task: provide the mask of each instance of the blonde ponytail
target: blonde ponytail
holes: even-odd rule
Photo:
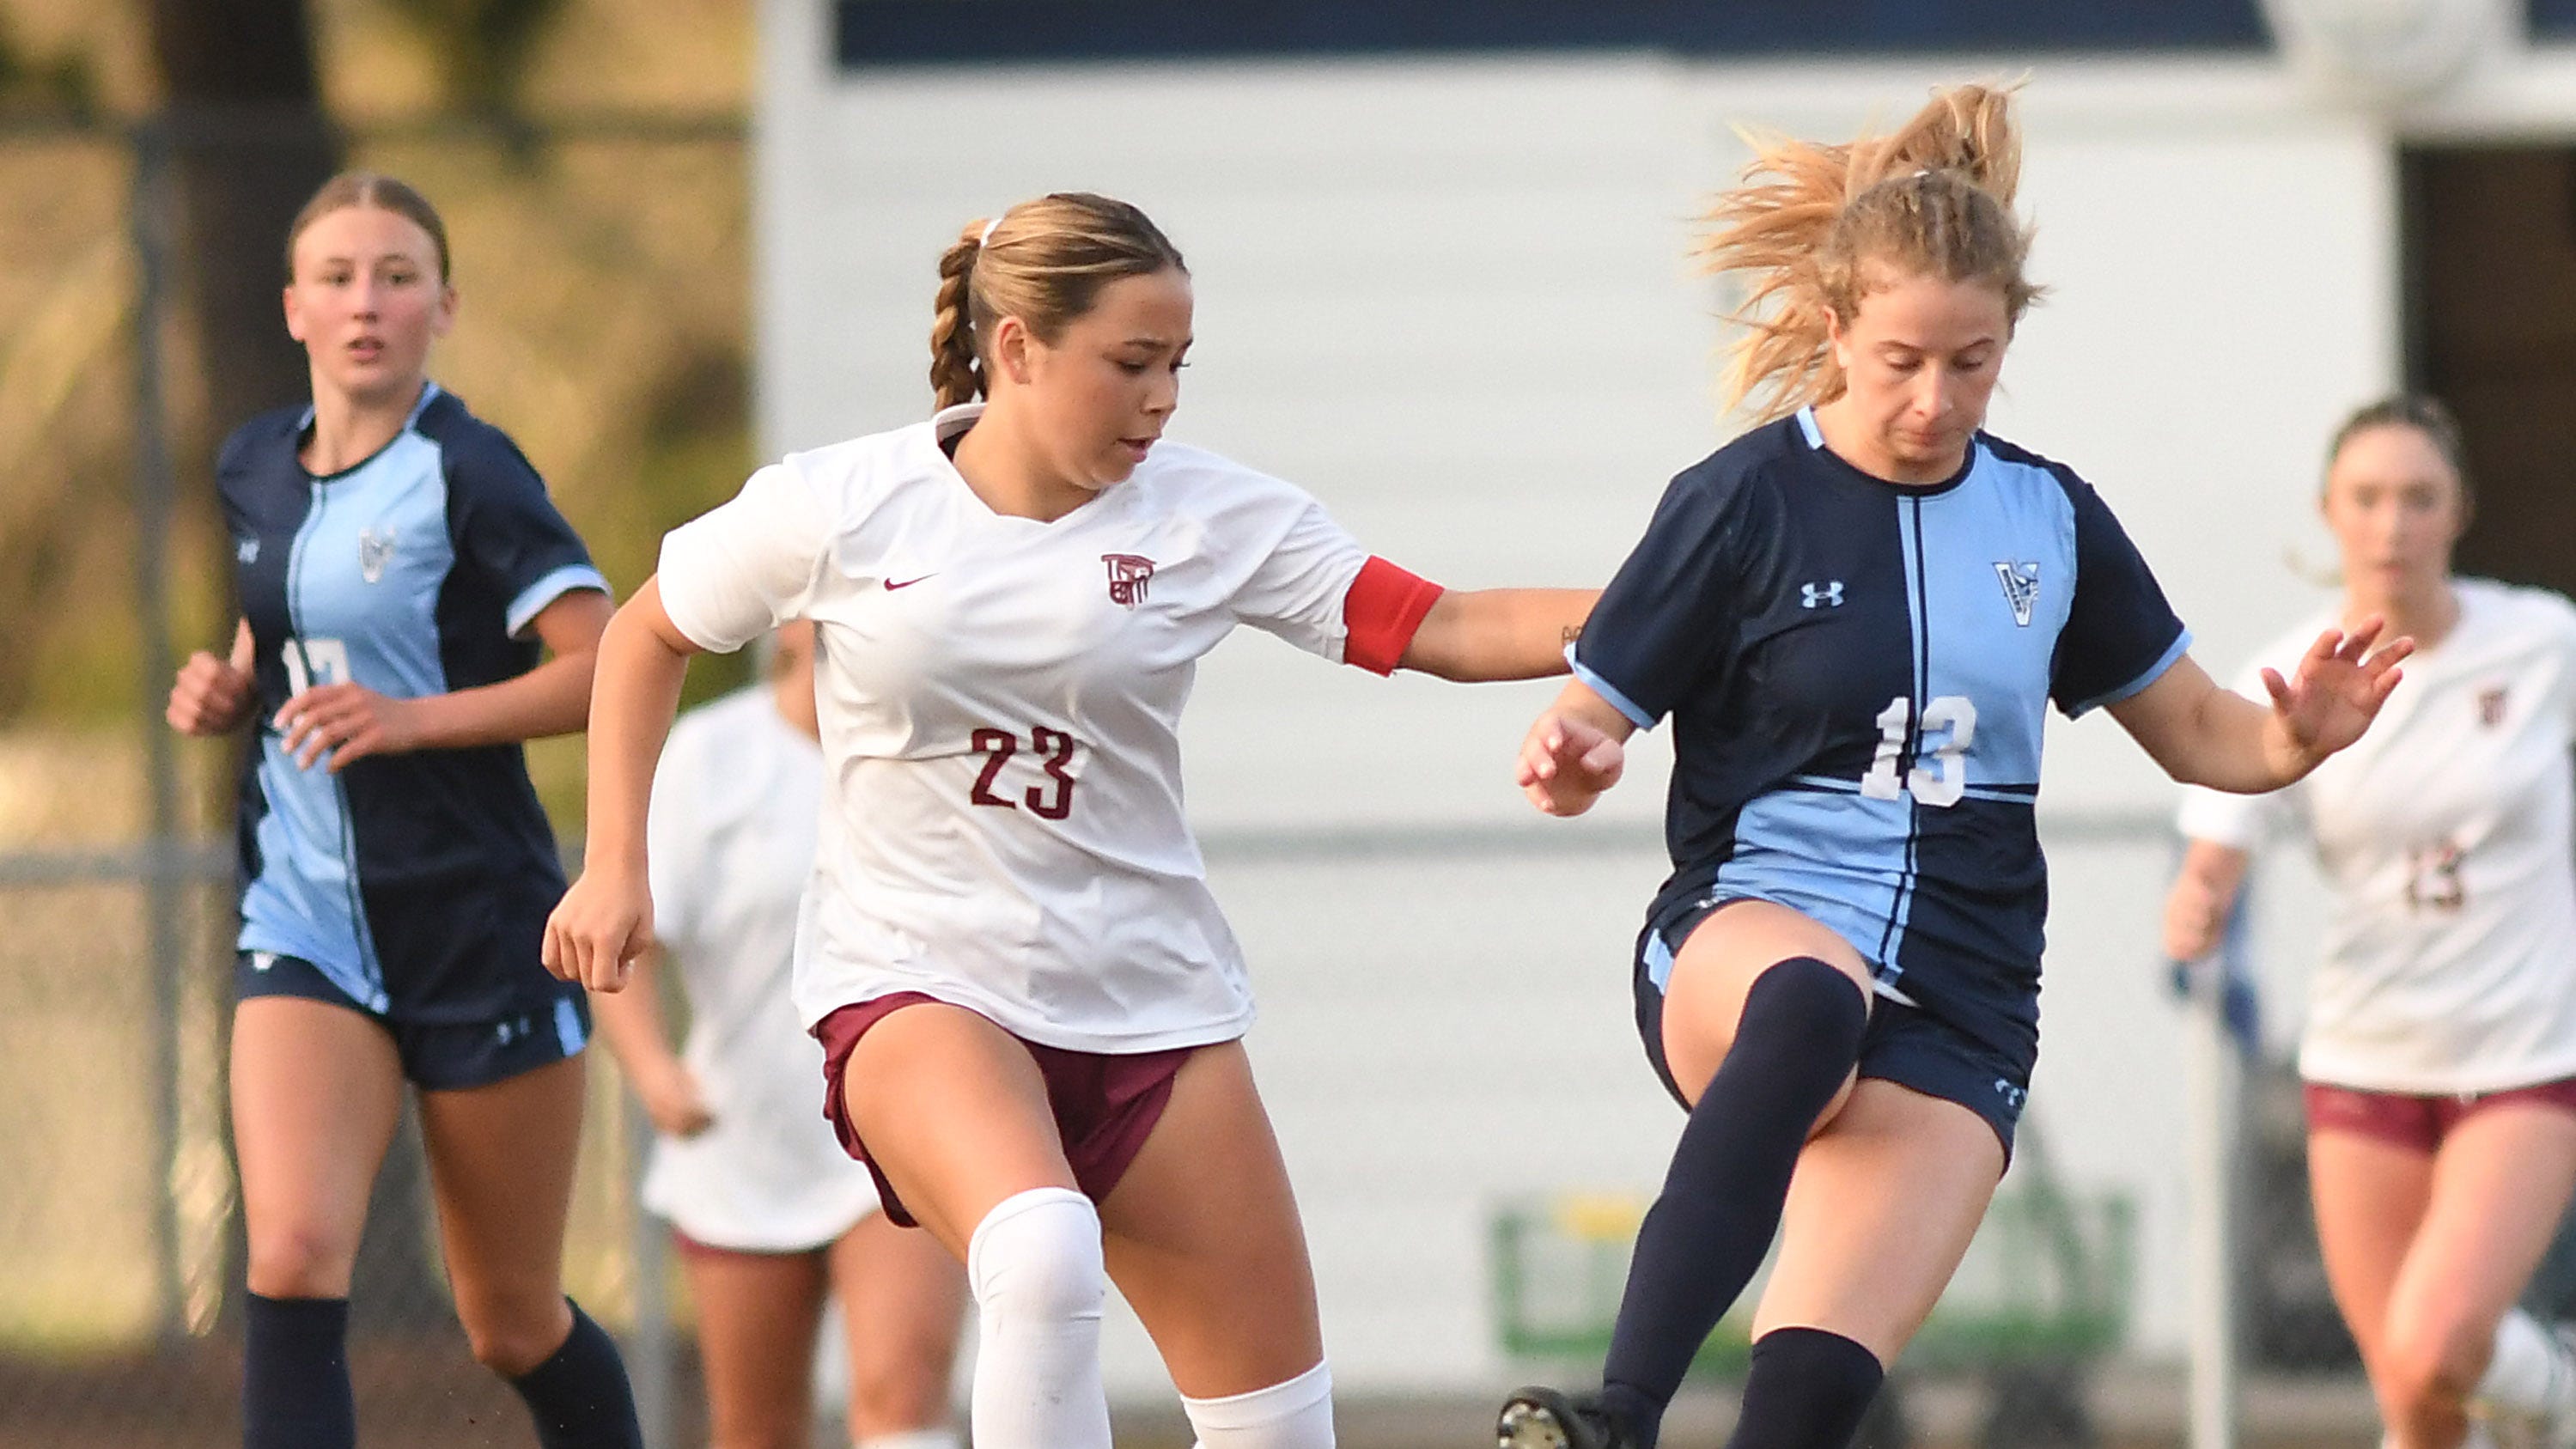
[[[985,391],[969,311],[970,279],[987,223],[971,222],[941,255],[933,325],[930,336],[931,358],[929,373],[936,407],[942,409],[976,399]]]
[[[1766,421],[1840,396],[1845,384],[1829,345],[1833,321],[1848,325],[1873,282],[1865,267],[1998,287],[2014,323],[2042,291],[2023,276],[2031,234],[2011,213],[2021,160],[2009,88],[1970,85],[1945,89],[1897,132],[1835,145],[1748,134],[1755,153],[1736,188],[1713,201],[1696,251],[1707,273],[1742,275],[1744,300],[1730,318],[1748,330],[1735,346],[1723,393],[1729,411],[1766,388],[1756,416]]]

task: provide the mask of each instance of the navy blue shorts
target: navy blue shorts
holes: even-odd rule
[[[369,1010],[344,992],[307,960],[275,953],[243,951],[237,955],[235,978],[238,998],[284,996],[319,1001],[359,1013],[383,1028],[393,1040],[405,1078],[424,1091],[462,1090],[490,1085],[579,1054],[591,1034],[591,1022],[585,994],[576,986],[564,984],[552,1005],[485,1022],[427,1023],[392,1018]]]
[[[1857,1064],[1860,1078],[1884,1080],[1970,1109],[1993,1129],[2009,1163],[2017,1123],[2026,1102],[2032,1063],[2014,1061],[1922,1008],[1879,994],[1873,1001]],[[1637,1024],[1649,1060],[1662,1084],[1686,1108],[1690,1105],[1666,1061],[1662,1027],[1664,996],[1659,978],[1690,934],[1706,919],[1742,897],[1710,903],[1698,903],[1672,915],[1660,929],[1651,922],[1639,937],[1633,979]]]

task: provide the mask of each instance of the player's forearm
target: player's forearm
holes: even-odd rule
[[[680,1064],[668,1037],[667,1021],[659,999],[658,972],[665,958],[659,951],[650,951],[639,961],[624,990],[591,994],[591,1007],[602,1037],[630,1082],[640,1085],[668,1073]]]
[[[647,614],[662,616],[658,593],[649,585],[616,613],[601,640],[589,715],[586,869],[612,865],[642,873],[646,860],[645,821],[655,764],[676,711],[686,669],[686,656],[665,639]]]
[[[1598,597],[1598,590],[1544,589],[1495,589],[1445,592],[1433,606],[1401,660],[1401,666],[1459,683],[1539,678],[1565,674],[1564,648],[1578,633]]]
[[[512,680],[410,700],[414,749],[451,749],[509,743],[581,732],[587,719],[596,654],[586,649],[554,657]]]

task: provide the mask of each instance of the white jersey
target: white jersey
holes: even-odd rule
[[[1202,857],[1184,819],[1177,726],[1199,659],[1242,622],[1331,660],[1343,657],[1345,599],[1367,560],[1362,548],[1304,492],[1202,450],[1160,441],[1129,478],[1052,523],[993,513],[969,488],[942,447],[981,412],[971,403],[912,426],[789,457],[754,474],[738,497],[668,535],[660,555],[660,597],[677,628],[704,648],[729,651],[793,616],[813,618],[828,800],[817,867],[800,925],[795,999],[808,1023],[843,1005],[910,989],[977,1010],[1029,1041],[1075,1050],[1132,1054],[1239,1037],[1254,1014],[1240,950],[1204,882]]]
[[[2365,737],[2286,790],[2259,798],[2189,790],[2179,821],[2187,837],[2251,850],[2275,824],[2296,823],[2310,835],[2337,899],[2311,995],[2299,1066],[2306,1079],[2369,1090],[2429,1095],[2494,1091],[2576,1076],[2576,858],[2571,858],[2571,742],[2576,742],[2576,609],[2555,593],[2465,578],[2454,585],[2461,614],[2449,635],[2405,663],[2405,677]],[[2286,674],[2334,616],[2326,614],[2267,649],[2246,679],[2254,698],[2265,698],[2257,672],[2264,663]]]
[[[742,1251],[797,1252],[833,1242],[878,1205],[867,1170],[844,1153],[824,1115],[824,1053],[799,1020],[789,992],[799,904],[813,867],[824,780],[820,747],[779,714],[771,685],[745,689],[690,713],[675,725],[657,768],[647,826],[657,934],[686,990],[690,1024],[681,1055],[700,1084],[714,1122],[694,1138],[657,1140],[642,1184],[643,1204],[701,1243]]]

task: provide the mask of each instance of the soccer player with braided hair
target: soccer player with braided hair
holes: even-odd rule
[[[1526,1388],[1506,1402],[1498,1432],[1505,1449],[1651,1449],[1686,1367],[1779,1237],[1779,1255],[1758,1307],[1735,1449],[1840,1449],[1957,1266],[2003,1172],[2035,1059],[2045,880],[2034,820],[2044,708],[2105,709],[2177,780],[2250,794],[2286,786],[2362,734],[2396,683],[2406,640],[2373,651],[2379,620],[2322,633],[2259,703],[2221,690],[2187,654],[2188,635],[2101,497],[2070,469],[1981,430],[2014,327],[2039,290],[2023,275],[2029,233],[2011,211],[2020,155],[2008,91],[1949,88],[1895,133],[1838,145],[1772,140],[1711,212],[1706,264],[1748,284],[1730,403],[1764,391],[1760,425],[1677,477],[1572,651],[1575,678],[1529,731],[1516,774],[1535,805],[1553,815],[1579,814],[1618,779],[1626,736],[1671,715],[1676,741],[1665,827],[1674,871],[1650,905],[1632,976],[1647,1057],[1688,1114],[1661,1193],[1642,1223],[1598,1396]]]
[[[828,788],[822,843],[801,919],[793,992],[826,1057],[824,1105],[847,1149],[873,1167],[889,1219],[925,1227],[964,1262],[979,1315],[971,1426],[977,1449],[1105,1449],[1111,1443],[1098,1352],[1104,1293],[1113,1278],[1156,1341],[1205,1449],[1330,1449],[1335,1434],[1312,1276],[1285,1170],[1240,1040],[1252,1016],[1241,953],[1208,891],[1181,805],[1178,722],[1199,658],[1246,623],[1336,662],[1471,681],[1563,673],[1562,644],[1596,597],[1574,589],[1446,592],[1371,556],[1299,489],[1165,437],[1192,333],[1192,289],[1178,249],[1138,209],[1094,194],[1056,194],[965,229],[943,257],[932,345],[937,414],[912,426],[789,457],[665,540],[659,572],[608,625],[593,702],[588,866],[550,922],[546,962],[561,975],[614,991],[653,925],[644,818],[654,762],[689,652],[732,649],[793,617],[815,621],[818,715]]]

